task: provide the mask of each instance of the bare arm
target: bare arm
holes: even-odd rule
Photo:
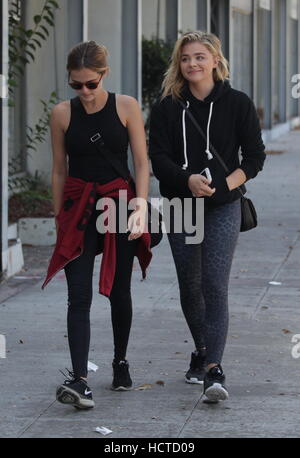
[[[149,166],[147,154],[146,137],[145,138],[144,124],[140,108],[136,100],[131,98],[128,104],[128,112],[127,125],[134,164],[137,196],[147,200],[149,185]]]
[[[199,197],[212,196],[215,192],[215,188],[211,189],[209,186],[209,180],[198,174],[194,174],[189,177],[188,183],[189,187],[192,192],[194,196]],[[226,177],[227,185],[230,191],[236,188],[246,182],[246,176],[242,169],[238,168],[230,174],[230,175]]]
[[[50,122],[53,158],[52,173],[52,187],[53,203],[55,218],[58,214],[63,204],[63,193],[65,181],[68,174],[68,169],[67,156],[64,144],[64,126],[66,111],[62,103],[55,106],[52,111]]]
[[[129,237],[129,241],[142,235],[144,229],[145,217],[147,206],[146,201],[147,201],[149,185],[149,163],[147,153],[146,139],[145,135],[144,124],[141,111],[137,101],[133,97],[123,96],[122,104],[126,111],[126,124],[128,131],[130,144],[132,152],[135,172],[136,194],[138,199],[137,204],[136,211],[130,216],[128,224],[131,229],[133,229],[132,233]],[[133,228],[140,217],[139,230]]]
[[[233,172],[226,178],[227,184],[230,191],[245,183],[246,181],[246,176],[243,170],[239,168]]]

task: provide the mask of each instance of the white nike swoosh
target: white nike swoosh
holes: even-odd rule
[[[86,388],[84,394],[87,395],[91,394],[92,392],[87,390]]]

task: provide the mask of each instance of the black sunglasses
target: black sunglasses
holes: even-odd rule
[[[102,78],[103,74],[101,74],[99,81],[95,82],[92,81],[84,83],[76,82],[72,83],[70,82],[68,83],[71,88],[75,90],[81,90],[83,86],[86,86],[88,89],[93,90],[97,88]]]

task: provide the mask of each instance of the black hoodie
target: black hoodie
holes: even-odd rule
[[[177,197],[192,197],[188,184],[189,175],[201,172],[205,167],[209,167],[213,180],[210,186],[216,188],[215,194],[210,197],[205,197],[205,206],[213,206],[234,201],[241,196],[237,189],[229,191],[226,180],[226,173],[217,159],[211,156],[208,145],[197,130],[181,105],[172,96],[168,96],[154,104],[151,114],[149,145],[149,150],[153,171],[160,183],[160,190],[162,195],[169,198]],[[209,95],[202,101],[193,96],[187,84],[182,91],[182,101],[187,105],[206,135],[225,163],[231,173],[239,167],[243,170],[248,180],[255,177],[263,167],[265,156],[259,121],[255,107],[251,99],[244,93],[233,89],[228,82],[217,81]],[[240,147],[242,153],[240,162],[239,153]],[[244,193],[246,188],[242,186]]]

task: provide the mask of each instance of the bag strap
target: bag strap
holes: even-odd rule
[[[204,139],[206,143],[207,142],[207,138],[202,129],[189,109],[181,100],[178,100],[180,104],[188,115],[197,130],[201,135]],[[223,168],[227,174],[231,174],[228,168],[223,160],[217,151],[214,147],[210,141],[210,150],[220,163]],[[245,196],[244,195],[240,187],[236,187],[241,194],[243,198]]]
[[[105,144],[102,136],[98,128],[98,132],[95,133],[95,130],[91,131],[89,135],[90,142],[94,145],[97,150],[112,166],[119,176],[121,176],[127,183],[132,179],[130,174],[116,156]],[[73,102],[76,107],[80,107],[80,102],[79,97],[75,97]]]
[[[114,153],[113,153],[108,149],[104,143],[103,138],[99,132],[98,132],[90,137],[90,142],[94,144],[95,147],[104,157],[112,166],[117,173],[127,182],[129,182],[131,178],[130,172],[128,175],[128,172],[123,166],[120,161],[116,158]]]

